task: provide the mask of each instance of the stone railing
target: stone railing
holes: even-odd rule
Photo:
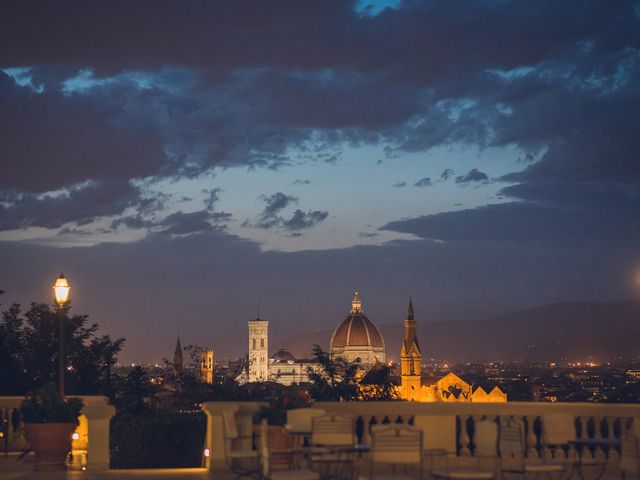
[[[82,396],[83,406],[72,444],[73,461],[78,467],[93,471],[98,470],[105,470],[109,468],[109,432],[110,420],[115,414],[115,407],[109,404],[108,398],[103,396]],[[11,417],[14,409],[18,409],[24,397],[10,396],[0,397],[0,414],[7,419],[7,431],[3,433],[5,438],[0,438],[0,448],[4,452],[6,446],[8,451],[22,451],[27,445],[22,432],[14,432]]]
[[[315,402],[314,407],[322,409],[329,413],[351,415],[356,418],[356,430],[360,441],[364,443],[370,442],[370,425],[385,423],[401,423],[412,424],[416,415],[452,415],[456,417],[456,431],[457,455],[462,457],[473,455],[475,421],[485,419],[492,420],[510,418],[522,421],[526,451],[529,461],[535,461],[545,455],[543,441],[544,417],[548,415],[566,414],[572,416],[575,422],[575,439],[589,439],[618,438],[629,429],[638,429],[640,422],[640,405],[618,404],[516,402],[506,403],[426,403],[404,402]],[[599,459],[608,456],[618,457],[619,451],[605,448],[590,453]]]
[[[351,415],[356,419],[356,432],[361,443],[371,442],[370,429],[372,425],[384,423],[399,423],[412,424],[415,416],[455,416],[456,431],[447,433],[455,435],[456,455],[464,463],[464,457],[473,457],[474,443],[474,426],[476,421],[484,419],[493,420],[511,418],[522,422],[528,462],[538,462],[546,454],[543,440],[544,430],[543,419],[548,415],[567,414],[575,419],[575,439],[607,439],[618,438],[629,429],[638,429],[640,424],[640,405],[618,404],[513,402],[509,403],[441,403],[391,402],[315,402],[313,407],[332,414]],[[239,413],[239,429],[246,434],[251,431],[251,417],[262,404],[253,402],[209,402],[202,405],[208,419],[207,424],[206,448],[209,455],[205,460],[208,469],[224,468],[225,454],[225,443],[222,411],[227,410]],[[619,450],[604,448],[585,453],[598,458],[608,457],[613,465],[618,463]]]

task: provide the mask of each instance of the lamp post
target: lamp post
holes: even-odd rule
[[[64,345],[64,306],[68,300],[70,288],[69,283],[62,273],[57,279],[53,287],[55,298],[58,308],[57,312],[59,319],[59,347],[58,384],[59,397],[64,398]]]

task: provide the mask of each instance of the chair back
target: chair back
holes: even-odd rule
[[[355,445],[355,422],[353,416],[329,415],[324,415],[312,418],[312,430],[311,441],[313,445]]]
[[[418,478],[422,478],[423,460],[422,431],[416,428],[405,425],[374,425],[371,429],[371,464],[370,471],[375,472],[377,467],[381,465],[390,465],[394,468],[399,465],[403,465],[406,468],[410,466],[415,466],[418,473]]]
[[[312,418],[325,415],[325,410],[317,408],[300,408],[287,411],[287,430],[294,432],[312,432]]]
[[[626,474],[640,474],[640,457],[638,437],[632,434],[626,434],[621,440],[620,465],[620,470]]]
[[[456,453],[456,417],[453,415],[416,415],[414,419],[414,426],[422,432],[423,438],[423,448],[426,450],[444,450],[449,453]]]
[[[377,463],[415,465],[422,471],[423,450],[423,446],[422,442],[423,438],[422,431],[415,428],[403,425],[377,425],[372,427],[372,447],[371,456],[372,468]]]
[[[485,419],[475,422],[475,430],[474,443],[475,445],[474,456],[493,457],[497,457],[498,443],[498,427],[497,422]]]
[[[576,433],[575,420],[573,416],[566,414],[551,414],[542,416],[543,430],[543,445],[566,445],[571,441],[576,439]]]
[[[498,445],[502,469],[514,467],[520,469],[524,469],[524,448],[521,423],[512,419],[501,419],[499,424]]]

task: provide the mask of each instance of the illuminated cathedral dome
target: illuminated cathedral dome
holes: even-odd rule
[[[371,365],[377,362],[384,362],[386,357],[383,337],[378,329],[364,314],[358,292],[356,292],[353,299],[350,313],[340,325],[334,330],[330,343],[330,353],[332,358],[337,358],[341,357],[350,362],[358,362],[367,365]]]

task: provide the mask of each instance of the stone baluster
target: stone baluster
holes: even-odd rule
[[[614,417],[605,417],[604,421],[607,427],[608,437],[606,437],[610,440],[614,440],[616,438],[615,431],[615,426],[617,419]],[[618,456],[618,452],[614,447],[609,447],[607,455],[609,459],[617,462],[619,460]]]
[[[602,429],[603,417],[594,417],[594,440],[598,441],[603,439],[603,433]],[[605,450],[602,448],[596,448],[594,454],[594,458],[598,461],[604,461],[605,457]]]
[[[581,416],[576,416],[574,424],[575,424],[575,438],[579,441],[587,437],[586,431],[587,427],[587,421]],[[567,454],[570,458],[575,458],[577,459],[581,452],[580,448],[574,445],[570,445]]]
[[[361,415],[363,422],[363,428],[362,443],[367,444],[371,444],[372,439],[371,438],[370,430],[372,425],[371,421],[376,417],[374,415],[366,414]],[[376,424],[378,423],[373,423]]]
[[[537,443],[537,438],[535,432],[535,421],[537,417],[536,415],[530,415],[525,417],[527,422],[526,439],[526,453],[528,458],[533,459],[538,458]]]
[[[468,433],[467,423],[469,418],[472,418],[468,415],[463,414],[459,415],[460,423],[460,433],[459,437],[460,449],[460,456],[467,457],[471,455],[470,444],[470,437]]]

